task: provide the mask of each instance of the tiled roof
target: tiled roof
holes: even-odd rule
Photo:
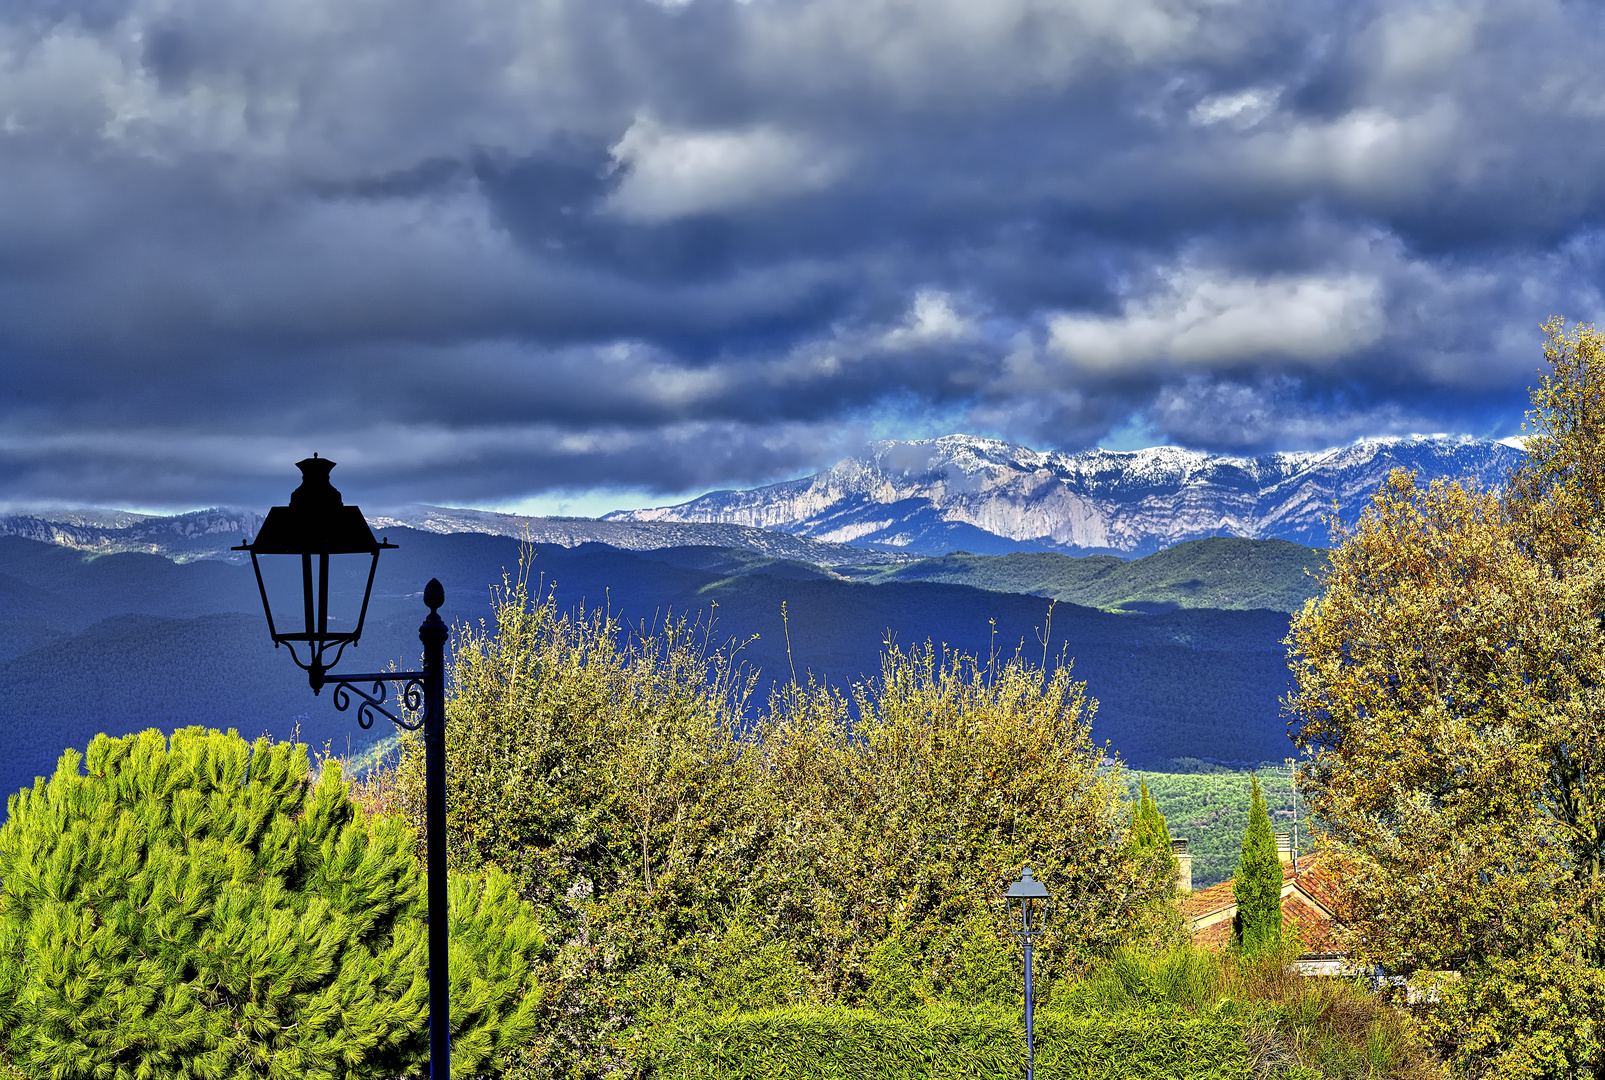
[[[1232,879],[1228,880],[1190,894],[1182,900],[1181,905],[1184,916],[1190,919],[1216,912],[1221,908],[1235,905]]]
[[[1318,855],[1301,858],[1297,876],[1290,866],[1284,866],[1281,894],[1284,925],[1298,933],[1312,952],[1331,952],[1337,948],[1334,924],[1338,890],[1330,869]],[[1230,941],[1236,908],[1232,881],[1229,880],[1191,894],[1182,901],[1181,910],[1197,943],[1209,947],[1220,947]]]

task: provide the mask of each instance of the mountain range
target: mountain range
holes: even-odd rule
[[[478,534],[526,539],[533,543],[569,547],[595,542],[620,550],[647,551],[673,547],[704,546],[746,551],[768,558],[799,560],[820,565],[872,567],[895,566],[909,561],[913,555],[861,548],[737,524],[609,521],[585,518],[528,516],[469,509],[414,505],[366,516],[371,526],[381,534],[388,529],[406,528],[434,534]],[[0,536],[33,540],[95,554],[137,553],[159,555],[180,563],[202,558],[242,564],[248,557],[231,549],[253,536],[265,515],[247,510],[214,508],[171,516],[93,509],[38,510],[22,514],[0,515]]]
[[[1278,698],[1287,692],[1286,621],[1316,589],[1326,553],[1278,534],[1324,542],[1323,509],[1351,522],[1390,467],[1498,485],[1520,452],[1504,445],[1450,437],[1372,440],[1317,454],[1226,459],[1166,448],[1129,453],[1043,454],[1002,443],[956,436],[922,443],[881,444],[814,477],[745,492],[714,492],[683,506],[610,515],[608,519],[541,518],[421,505],[370,515],[371,523],[402,546],[381,560],[360,666],[416,662],[420,585],[434,575],[447,586],[446,617],[458,628],[488,616],[491,590],[532,551],[535,580],[564,609],[604,606],[636,626],[674,614],[716,623],[715,639],[742,642],[741,659],[762,672],[761,684],[815,677],[842,688],[877,674],[884,643],[933,644],[982,656],[1023,650],[1042,664],[1069,660],[1100,704],[1093,732],[1128,760],[1160,765],[1177,757],[1279,761],[1289,750]],[[253,574],[230,549],[260,527],[260,512],[214,509],[167,517],[112,510],[45,511],[0,517],[0,737],[0,795],[48,771],[64,747],[83,747],[94,734],[203,723],[342,747],[374,738],[308,690],[304,677],[268,645]]]
[[[1510,445],[1462,436],[1414,436],[1366,439],[1325,451],[1233,457],[1163,446],[1135,451],[1044,452],[995,440],[952,434],[932,441],[882,442],[813,476],[752,489],[714,491],[680,505],[613,512],[602,519],[611,522],[708,523],[743,525],[861,547],[934,555],[961,550],[990,555],[1023,550],[1136,557],[1191,539],[1216,536],[1285,540],[1320,548],[1329,542],[1328,516],[1352,523],[1382,479],[1395,467],[1415,471],[1422,483],[1438,478],[1470,479],[1483,486],[1500,486],[1523,455]]]
[[[1415,471],[1421,481],[1466,478],[1486,487],[1499,486],[1523,455],[1510,445],[1462,436],[1416,436],[1369,439],[1318,452],[1232,457],[1162,446],[1136,451],[1043,452],[999,441],[952,434],[935,440],[880,443],[813,476],[746,490],[717,490],[680,505],[615,511],[599,519],[529,516],[419,504],[368,514],[375,529],[406,527],[432,533],[485,533],[568,547],[591,542],[636,551],[688,546],[720,547],[835,567],[894,567],[914,557],[963,553],[1054,552],[1135,559],[1187,540],[1211,537],[1279,539],[1315,548],[1329,543],[1328,516],[1352,523],[1382,479],[1395,467]],[[216,508],[168,517],[101,510],[62,510],[0,516],[0,533],[100,553],[138,551],[184,561],[197,558],[241,559],[229,549],[254,533],[263,516],[257,511]]]

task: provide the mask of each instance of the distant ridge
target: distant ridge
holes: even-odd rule
[[[1386,474],[1398,466],[1418,472],[1423,482],[1438,478],[1469,478],[1484,486],[1500,486],[1523,452],[1508,445],[1464,436],[1439,435],[1372,438],[1324,451],[1235,457],[1164,447],[1133,451],[1042,452],[996,440],[952,435],[933,440],[874,443],[864,456],[849,458],[814,476],[749,490],[712,492],[680,505],[611,513],[604,521],[741,524],[840,543],[933,555],[960,549],[984,555],[1026,550],[1137,557],[1189,540],[1220,536],[1285,540],[1319,548],[1329,541],[1324,514],[1353,522]]]
[[[1447,435],[1367,439],[1326,451],[1231,457],[1165,447],[1129,452],[1046,453],[995,440],[955,435],[933,440],[877,443],[862,457],[849,458],[814,476],[748,490],[714,491],[680,505],[613,512],[600,519],[525,516],[418,504],[369,516],[375,529],[404,526],[432,533],[482,533],[568,547],[594,542],[633,552],[703,545],[835,567],[893,567],[920,556],[1038,552],[1139,558],[1188,540],[1218,537],[1285,540],[1311,547],[1327,545],[1326,514],[1353,522],[1390,469],[1414,469],[1423,480],[1468,478],[1485,487],[1500,486],[1523,452],[1504,443]],[[184,561],[200,558],[239,560],[229,549],[255,533],[260,512],[215,508],[170,517],[111,510],[62,510],[0,516],[0,536],[20,536],[93,553],[142,552]]]
[[[877,551],[740,525],[667,522],[611,522],[592,519],[532,517],[475,510],[419,505],[367,517],[376,530],[403,526],[437,534],[474,533],[520,538],[527,534],[533,542],[568,547],[594,542],[625,550],[647,551],[690,546],[706,546],[749,551],[771,558],[797,560],[828,566],[889,567],[908,562],[910,555]],[[162,555],[179,562],[202,558],[239,562],[245,557],[229,550],[256,532],[263,515],[250,511],[215,508],[176,516],[157,516],[110,510],[62,510],[0,516],[0,536],[16,536],[96,554],[131,552]]]
[[[740,524],[667,521],[639,521],[559,517],[536,517],[422,505],[368,518],[375,528],[400,525],[442,534],[472,532],[520,538],[527,534],[532,542],[572,547],[587,543],[600,543],[623,550],[646,551],[676,547],[705,546],[746,550],[774,558],[799,560],[829,566],[895,566],[909,560],[909,555],[877,551]]]
[[[228,549],[254,533],[263,516],[254,512],[213,508],[174,516],[154,516],[114,510],[58,510],[0,516],[0,535],[40,541],[97,554],[136,552],[162,555],[179,562],[200,558],[228,557]]]

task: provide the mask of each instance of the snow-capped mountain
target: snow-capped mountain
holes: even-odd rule
[[[1503,443],[1446,435],[1370,438],[1323,451],[1230,457],[1164,446],[1136,451],[1042,452],[996,440],[954,435],[932,440],[880,443],[811,477],[743,491],[716,491],[677,506],[613,512],[608,521],[725,523],[760,527],[822,540],[925,554],[962,549],[978,553],[1036,550],[1142,556],[1184,540],[1214,536],[1285,539],[1323,547],[1329,536],[1322,518],[1336,510],[1341,520],[1352,523],[1383,478],[1397,466],[1416,471],[1422,484],[1435,478],[1469,478],[1484,486],[1500,486],[1522,452]]]
[[[776,531],[723,523],[690,523],[675,521],[614,521],[569,517],[534,517],[468,509],[415,505],[367,518],[373,529],[402,526],[435,533],[478,533],[524,538],[536,543],[572,547],[595,542],[619,549],[637,551],[686,546],[708,546],[750,551],[774,558],[791,559],[831,566],[858,565],[895,565],[910,558],[906,555],[870,550]]]

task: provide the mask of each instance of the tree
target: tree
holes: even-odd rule
[[[1445,988],[1437,1029],[1458,1069],[1466,1075],[1539,1076],[1605,1075],[1598,1040],[1574,1037],[1605,1023],[1600,862],[1605,836],[1605,634],[1600,623],[1605,601],[1605,335],[1552,320],[1546,327],[1549,372],[1533,393],[1528,454],[1502,493],[1438,481],[1423,491],[1406,472],[1391,474],[1357,523],[1337,530],[1321,593],[1294,618],[1288,641],[1297,686],[1287,702],[1296,741],[1315,756],[1300,778],[1313,817],[1323,822],[1346,884],[1344,917],[1358,955],[1398,973],[1453,969],[1462,977]]]
[[[1146,786],[1145,780],[1139,779],[1139,801],[1132,809],[1130,849],[1133,860],[1139,865],[1157,864],[1174,883],[1180,868],[1172,851],[1172,839],[1165,819]]]
[[[1265,802],[1256,775],[1251,780],[1251,806],[1248,826],[1244,837],[1240,862],[1233,879],[1233,893],[1237,908],[1234,924],[1234,940],[1245,952],[1256,953],[1274,950],[1280,946],[1282,929],[1281,892],[1283,873]]]
[[[155,730],[117,740],[98,735],[84,757],[69,749],[52,777],[11,798],[0,845],[0,1046],[29,1074],[69,1078],[248,1076],[297,1078],[394,1076],[427,1062],[426,903],[407,822],[367,818],[349,798],[337,765],[328,762],[314,785],[304,747],[189,727],[167,739]],[[531,1032],[534,1002],[521,999],[538,937],[504,875],[456,879],[451,888],[454,1064],[469,1075]]]
[[[540,1035],[521,1053],[527,1073],[543,1075],[600,1075],[626,1068],[641,1018],[674,1004],[683,993],[708,988],[706,969],[732,935],[731,914],[756,908],[744,886],[751,873],[755,827],[747,796],[751,763],[738,737],[749,683],[728,650],[711,649],[706,628],[670,617],[657,626],[626,627],[602,611],[559,613],[554,600],[532,595],[527,578],[533,555],[527,547],[517,576],[510,576],[493,599],[493,620],[457,634],[446,722],[448,855],[453,870],[481,872],[495,866],[512,876],[553,948],[535,967],[541,994]],[[421,746],[414,745],[396,773],[397,801],[413,810],[419,837],[423,836]]]

